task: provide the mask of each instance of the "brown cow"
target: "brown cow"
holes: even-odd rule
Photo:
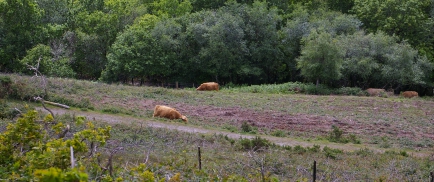
[[[187,123],[188,121],[187,117],[183,115],[180,114],[176,109],[166,106],[160,105],[156,105],[154,109],[153,117],[159,116],[160,117],[164,117],[172,120],[175,119],[181,119],[185,122]]]
[[[406,91],[401,94],[406,98],[418,97],[418,93],[415,91]]]
[[[203,91],[214,90],[219,91],[219,84],[215,82],[205,82],[207,83],[203,83],[195,90]]]
[[[366,90],[370,96],[382,96],[380,95],[386,93],[385,89],[369,88]]]

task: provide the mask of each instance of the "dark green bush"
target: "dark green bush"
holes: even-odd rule
[[[39,96],[43,97],[45,94],[42,89],[38,88],[34,85],[29,84],[29,83],[22,80],[17,80],[15,83],[11,84],[10,89],[11,90],[9,93],[8,98],[16,99],[21,100],[32,100],[34,96]]]
[[[12,79],[8,76],[0,76],[0,82],[4,87],[4,85],[8,85],[12,84]]]
[[[253,127],[249,124],[247,122],[243,122],[241,126],[241,131],[244,132],[248,133],[249,132],[253,131]]]
[[[355,134],[349,134],[348,138],[343,136],[343,131],[338,127],[334,125],[332,125],[332,129],[333,129],[329,134],[329,135],[327,138],[330,142],[345,143],[351,142],[355,144],[360,144],[361,142]]]
[[[313,84],[309,85],[306,85],[305,89],[305,93],[307,94],[316,95],[329,95],[333,93],[333,90],[323,85],[319,85],[317,86]]]
[[[373,151],[367,148],[362,148],[364,149],[361,149],[355,152],[357,156],[358,155],[363,156],[365,157],[373,154]]]
[[[343,136],[343,131],[338,127],[334,125],[332,125],[332,129],[334,129],[329,133],[328,140],[331,142],[344,143],[348,143],[348,139],[345,139]]]
[[[342,152],[344,151],[337,149],[333,149],[326,146],[323,148],[323,152],[325,152],[326,157],[328,157],[332,159],[336,159],[338,154],[344,153]]]
[[[11,78],[8,76],[0,76],[0,98],[6,98],[9,94],[11,91],[10,87],[12,82]]]
[[[270,147],[272,145],[270,141],[266,139],[260,137],[256,137],[252,139],[240,139],[240,143],[242,151],[243,150],[252,150],[257,151],[261,149],[266,149]]]
[[[106,108],[102,109],[103,112],[108,113],[117,114],[122,112],[118,109],[113,107],[108,107],[110,108]]]
[[[315,145],[312,147],[307,147],[307,150],[310,152],[316,153],[321,151],[320,148],[320,146],[319,145]]]
[[[0,100],[0,119],[11,119],[13,118],[19,114],[19,111],[15,109],[10,107],[8,103],[1,99]]]
[[[361,144],[360,138],[359,140],[358,138],[355,134],[351,134],[350,133],[349,138],[348,140],[352,143],[357,144]]]
[[[298,154],[302,154],[306,153],[307,150],[303,147],[299,145],[296,145],[293,149],[294,152]]]
[[[280,130],[276,130],[271,133],[272,136],[281,137],[285,137],[286,135],[286,133],[284,131]]]
[[[360,96],[365,95],[365,93],[361,88],[357,87],[343,87],[335,90],[335,94],[340,95],[349,95]]]

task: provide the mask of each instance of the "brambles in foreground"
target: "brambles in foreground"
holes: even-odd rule
[[[44,180],[49,179],[53,179],[61,181],[88,181],[88,176],[86,173],[85,167],[82,162],[94,157],[92,153],[94,149],[91,148],[91,155],[87,154],[89,150],[89,146],[104,146],[107,140],[110,136],[110,126],[103,128],[96,128],[92,123],[88,122],[84,130],[75,132],[73,136],[66,138],[62,134],[64,130],[69,132],[69,125],[65,125],[61,122],[55,120],[51,115],[46,115],[41,121],[39,115],[35,110],[30,110],[21,117],[14,123],[9,123],[6,130],[0,136],[0,143],[2,143],[0,150],[0,163],[3,164],[0,168],[1,173],[0,176],[2,179],[23,181],[29,181],[35,179]],[[70,151],[74,151],[75,160],[70,158]],[[82,119],[78,118],[78,121],[83,122]]]
[[[344,179],[365,180],[374,180],[384,175],[389,180],[406,179],[415,179],[432,170],[430,167],[432,162],[412,157],[403,151],[397,152],[375,153],[367,149],[354,152],[346,152],[328,147],[321,148],[318,144],[311,147],[296,146],[279,147],[260,137],[249,139],[234,140],[224,135],[195,134],[138,126],[122,123],[117,123],[110,129],[110,136],[107,140],[106,145],[97,148],[99,154],[95,153],[95,158],[88,158],[90,150],[86,153],[75,153],[77,158],[82,157],[82,168],[73,168],[78,171],[67,171],[62,168],[56,169],[43,169],[39,174],[51,175],[55,172],[60,170],[64,176],[57,178],[63,180],[67,179],[67,174],[81,172],[82,176],[87,175],[89,180],[99,179],[103,181],[118,180],[122,181],[145,180],[160,181],[168,178],[164,175],[169,174],[170,179],[211,181],[228,180],[242,181],[268,179],[277,181],[287,179],[295,180],[310,179],[311,160],[315,159],[318,163],[318,178],[334,180]],[[201,145],[203,163],[201,171],[197,169],[197,145]],[[412,171],[409,175],[388,176],[387,170],[382,169],[389,169],[399,171]],[[113,148],[124,148],[113,155],[112,160],[112,174],[110,174],[108,162]],[[88,125],[72,126],[77,132],[88,129]],[[57,150],[62,152],[68,161],[69,151]],[[95,127],[106,125],[95,120]],[[372,168],[375,164],[377,170],[377,174],[372,174]],[[69,168],[70,163],[66,162],[63,168]],[[389,167],[390,163],[385,161],[393,161],[393,165]],[[68,116],[61,119],[68,120]],[[83,122],[83,118],[77,117]],[[345,160],[345,166],[341,165]],[[73,137],[71,134],[67,138]],[[89,148],[89,143],[85,147]],[[345,167],[345,171],[340,170]]]

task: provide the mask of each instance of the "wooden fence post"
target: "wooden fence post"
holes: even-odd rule
[[[178,82],[176,82],[176,89],[178,89]]]
[[[200,146],[198,146],[198,156],[199,166],[199,170],[201,170],[201,155]]]
[[[75,163],[74,154],[73,148],[74,147],[70,146],[70,156],[71,164],[71,168],[74,168],[75,167]]]
[[[316,161],[314,161],[313,168],[313,182],[317,181],[316,180]]]
[[[434,182],[434,173],[432,172],[430,172],[430,178],[431,176],[430,182]]]

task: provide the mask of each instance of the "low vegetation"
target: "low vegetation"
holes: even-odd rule
[[[38,78],[13,75],[2,75],[11,78],[9,89],[21,89],[19,93],[11,93],[2,96],[0,111],[4,117],[0,121],[1,139],[4,144],[8,141],[12,145],[4,145],[0,152],[9,152],[10,159],[2,158],[2,179],[25,180],[32,176],[41,180],[51,177],[65,181],[87,180],[104,181],[147,181],[162,181],[166,180],[177,181],[191,180],[206,181],[311,181],[313,160],[317,162],[317,180],[324,181],[344,180],[351,181],[428,181],[434,168],[434,163],[431,158],[433,145],[432,134],[428,127],[433,118],[432,107],[434,103],[433,98],[417,98],[407,99],[399,96],[381,97],[351,96],[330,96],[306,95],[301,90],[298,95],[291,92],[279,93],[265,85],[258,86],[271,91],[251,93],[247,87],[223,88],[218,92],[196,92],[193,87],[179,90],[151,87],[139,87],[55,78],[48,78],[49,91],[47,95],[39,90]],[[186,133],[174,130],[149,127],[139,122],[129,122],[128,117],[177,124],[182,122],[152,118],[152,107],[157,103],[184,106],[182,111],[192,114],[194,110],[206,114],[205,108],[217,108],[224,111],[218,116],[222,118],[190,115],[188,125],[209,128],[218,128],[235,133],[244,133],[256,137],[235,139],[222,134],[208,134]],[[260,117],[270,116],[270,122],[276,122],[271,118],[279,115],[321,119],[313,120],[320,126],[324,119],[332,117],[333,125],[315,130],[299,130],[295,124],[293,129],[283,128],[279,129],[253,121],[236,122],[237,118],[243,119],[236,111],[252,111]],[[95,112],[96,116],[117,115],[125,117],[125,121],[113,123],[102,118],[86,118],[70,114],[51,116],[33,110],[41,105],[31,99],[36,95],[42,96],[48,100],[55,98],[59,101],[67,101],[73,108],[88,112]],[[314,142],[311,146],[297,145],[291,146],[276,145],[265,136],[273,136],[283,139],[296,139],[307,143]],[[74,147],[77,162],[75,168],[70,168],[69,145]],[[353,151],[329,146],[330,142],[343,146],[358,145],[359,149]],[[17,131],[27,131],[27,136],[36,131],[44,135],[36,137],[25,137]],[[62,140],[57,140],[58,136],[69,125],[70,129]],[[198,147],[201,151],[201,167],[199,170]],[[72,142],[79,136],[85,137],[76,142]],[[22,136],[31,140],[17,140]]]

